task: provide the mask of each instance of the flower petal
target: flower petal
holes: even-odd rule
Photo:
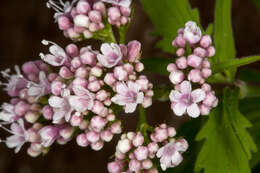
[[[176,103],[178,104],[174,105],[173,109],[174,113],[178,116],[182,116],[185,112],[187,108],[187,106],[185,104],[181,103]]]
[[[200,114],[200,110],[197,104],[195,103],[187,107],[187,112],[190,117],[197,118]]]
[[[182,94],[178,91],[176,90],[172,90],[169,96],[170,100],[170,101],[175,102],[179,102],[180,99]]]
[[[59,97],[55,96],[51,96],[48,101],[49,105],[52,107],[57,108],[61,108],[64,104],[64,98]]]
[[[126,104],[125,109],[125,113],[132,113],[136,110],[137,104],[135,103],[128,103],[130,104]]]
[[[181,86],[181,92],[184,94],[189,94],[191,92],[192,88],[191,87],[191,83],[188,81],[184,81],[182,82],[180,88]]]
[[[197,103],[205,99],[206,96],[205,91],[204,91],[201,89],[197,89],[191,92],[193,93],[191,93],[192,101],[195,103]]]

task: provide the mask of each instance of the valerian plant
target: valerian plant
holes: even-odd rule
[[[54,18],[65,37],[75,42],[91,38],[103,41],[97,51],[88,44],[81,48],[72,43],[63,48],[54,42],[43,40],[42,44],[49,47],[49,52],[41,53],[38,60],[26,62],[21,67],[15,66],[15,74],[12,74],[10,69],[4,70],[0,73],[8,81],[0,83],[11,98],[9,102],[2,104],[0,115],[0,127],[12,135],[1,141],[10,148],[14,148],[16,153],[20,151],[25,143],[30,143],[26,153],[33,157],[46,154],[54,143],[63,145],[70,141],[75,139],[78,146],[85,147],[89,146],[96,151],[101,150],[106,142],[110,142],[115,134],[122,134],[115,148],[115,154],[108,162],[107,168],[109,173],[132,172],[142,172],[146,173],[169,172],[243,173],[251,172],[250,161],[253,157],[251,166],[255,166],[259,161],[259,153],[254,157],[251,152],[257,152],[257,147],[247,129],[252,126],[249,120],[254,120],[254,127],[251,131],[255,138],[257,135],[259,105],[250,103],[250,97],[257,96],[258,89],[246,81],[242,81],[235,78],[238,67],[260,60],[260,56],[251,56],[237,59],[231,25],[231,0],[216,0],[215,21],[205,30],[201,27],[197,10],[191,8],[187,0],[141,0],[142,5],[149,16],[155,27],[155,35],[161,36],[162,40],[157,44],[163,51],[174,54],[174,58],[168,58],[149,57],[141,60],[142,44],[135,40],[125,43],[125,37],[128,27],[134,19],[133,15],[134,7],[131,0],[75,0],[68,2],[49,0],[46,6],[55,10]],[[164,123],[152,128],[146,120],[146,108],[152,106],[153,98],[158,101],[170,100],[169,108],[177,116],[187,115],[192,118],[180,128],[179,135],[174,128]],[[122,111],[126,114],[132,113],[139,109],[139,121],[135,131],[129,132],[123,132],[121,123],[117,114]],[[150,72],[168,76],[171,83],[171,87],[154,86],[142,72]],[[246,117],[250,109],[250,116]],[[201,143],[196,142],[205,140]]]

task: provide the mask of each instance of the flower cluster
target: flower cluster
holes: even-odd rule
[[[48,54],[40,54],[42,60],[25,63],[22,67],[22,72],[16,67],[17,74],[13,75],[9,74],[10,70],[3,71],[2,75],[8,79],[8,83],[3,83],[12,99],[10,104],[5,102],[0,113],[1,127],[14,135],[7,138],[5,142],[9,148],[15,148],[17,153],[25,142],[30,142],[31,146],[28,149],[28,153],[32,156],[37,156],[41,153],[46,151],[54,142],[61,144],[65,144],[75,136],[78,145],[84,147],[90,145],[93,150],[100,150],[106,142],[110,142],[115,134],[121,134],[121,122],[116,119],[115,113],[123,109],[128,113],[134,112],[138,104],[142,104],[144,108],[151,105],[153,96],[152,85],[144,75],[138,76],[138,72],[143,70],[143,65],[139,60],[141,53],[141,44],[135,40],[126,45],[121,45],[104,43],[101,47],[101,51],[96,51],[87,46],[80,49],[75,44],[70,44],[64,49],[52,42],[43,40],[43,45],[50,45]],[[5,125],[10,125],[10,130],[5,127]],[[52,71],[58,71],[54,74]]]
[[[160,126],[155,128],[151,134],[149,138],[145,136],[140,132],[129,132],[121,136],[121,138],[116,147],[115,160],[108,164],[108,170],[110,173],[131,172],[159,173],[158,169],[166,170],[168,168],[174,167],[179,165],[182,161],[182,153],[186,151],[188,147],[188,144],[185,139],[175,139],[176,132],[173,127],[169,127],[165,124],[161,124]],[[160,163],[160,168],[157,167],[155,163],[159,161]]]
[[[204,81],[211,76],[212,72],[210,68],[210,63],[207,58],[214,56],[215,52],[215,49],[212,45],[212,41],[210,35],[202,35],[200,28],[196,24],[195,22],[190,21],[185,24],[185,28],[181,28],[178,32],[178,36],[173,40],[172,45],[177,49],[176,53],[178,57],[175,62],[168,65],[167,69],[170,73],[169,77],[171,82],[175,85],[175,90],[172,90],[169,96],[172,103],[171,107],[177,116],[181,116],[186,113],[190,116],[194,118],[198,117],[200,115],[208,115],[213,107],[217,107],[218,100],[215,95],[214,91],[211,90],[211,86]],[[197,86],[201,86],[196,89],[192,91],[192,87],[196,87]]]
[[[111,25],[115,25],[118,27],[128,24],[130,20],[131,10],[130,5],[132,0],[107,0],[99,1],[75,0],[71,2],[73,3],[67,2],[62,2],[62,0],[56,2],[53,0],[49,0],[47,3],[47,7],[52,8],[56,11],[54,17],[58,24],[59,29],[63,31],[65,36],[73,40],[78,41],[91,38],[99,31],[106,29],[108,21]],[[111,4],[109,9],[104,2]]]

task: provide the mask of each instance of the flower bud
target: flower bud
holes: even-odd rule
[[[36,112],[32,111],[28,111],[25,115],[25,120],[30,123],[35,123],[38,119],[40,115]]]
[[[109,173],[120,173],[122,170],[120,164],[116,161],[108,163],[108,168],[107,168]]]
[[[112,132],[114,134],[120,134],[122,132],[121,123],[122,122],[116,122],[114,123],[110,126],[111,133]]]
[[[95,143],[99,141],[100,137],[98,133],[93,131],[90,131],[86,133],[86,137],[89,142],[91,143]]]
[[[136,159],[140,161],[147,159],[148,155],[148,151],[147,147],[142,146],[138,146],[136,150],[134,152]]]
[[[64,67],[60,67],[62,68],[60,69],[59,74],[62,78],[66,79],[70,79],[73,75],[73,74],[66,66],[62,66]]]
[[[77,144],[82,147],[87,147],[89,143],[88,142],[87,137],[86,139],[86,135],[87,134],[83,133],[79,135],[78,135],[76,139]]]
[[[184,80],[185,76],[183,72],[181,71],[173,71],[175,72],[171,72],[169,77],[170,81],[174,84],[178,84],[182,82]]]
[[[23,116],[30,108],[30,105],[23,101],[21,101],[17,103],[14,108],[14,112],[19,116]]]
[[[104,128],[107,123],[106,119],[103,118],[99,116],[94,116],[91,120],[90,122],[91,126],[93,129],[94,130],[97,132],[99,132]]]
[[[133,172],[138,172],[141,168],[141,163],[139,161],[135,160],[130,160],[129,165],[129,170]]]
[[[104,142],[103,141],[99,141],[95,143],[93,143],[92,142],[91,147],[94,151],[98,151],[102,149],[104,145]]]
[[[116,148],[118,148],[116,149],[122,153],[127,153],[131,148],[131,143],[129,139],[122,139],[124,140],[120,140],[118,143]]]
[[[59,131],[60,136],[64,138],[66,141],[66,139],[70,139],[72,137],[74,130],[72,127],[66,127],[62,129]]]
[[[96,10],[91,10],[93,11],[90,11],[88,15],[90,20],[95,23],[99,23],[102,22],[102,17],[100,12]]]
[[[88,28],[90,24],[89,18],[87,16],[80,14],[81,15],[77,15],[74,19],[74,22],[75,26]]]
[[[176,62],[177,66],[179,69],[183,69],[187,68],[187,59],[185,57],[181,57],[177,59]]]
[[[112,140],[113,136],[113,134],[108,130],[104,130],[106,131],[102,131],[100,135],[102,140],[106,142],[110,142]]]
[[[168,64],[167,69],[168,72],[173,72],[178,70],[177,66],[173,63],[169,63],[171,64]]]
[[[111,20],[115,21],[120,20],[121,12],[120,14],[120,9],[116,7],[110,7],[108,10],[108,15]]]
[[[202,61],[202,58],[198,56],[194,55],[189,55],[188,58],[187,62],[189,66],[196,68],[197,68],[201,65]]]
[[[85,51],[81,53],[80,56],[81,60],[83,64],[87,64],[92,66],[96,64],[96,55],[93,53],[89,51]]]
[[[202,78],[200,70],[196,69],[194,69],[190,71],[188,75],[188,80],[192,81],[192,82],[196,83],[200,82]]]
[[[151,160],[147,159],[147,160],[142,161],[142,166],[144,169],[148,169],[152,168],[153,164]]]
[[[129,62],[134,62],[140,57],[141,53],[140,54],[141,50],[141,43],[135,40],[128,43],[128,54]]]
[[[77,4],[76,9],[78,13],[83,14],[87,14],[91,9],[90,5],[87,1],[83,0],[80,0]]]
[[[119,80],[122,81],[120,80],[125,80],[126,79],[128,74],[127,75],[127,70],[126,72],[122,66],[118,66],[114,68],[114,77]]]
[[[208,48],[212,43],[211,37],[209,35],[205,35],[201,38],[200,43],[200,45],[204,48]]]
[[[88,72],[86,68],[85,67],[81,67],[77,69],[75,73],[75,76],[79,78],[86,78],[88,74]]]
[[[210,57],[214,56],[216,51],[214,47],[212,46],[211,46],[207,49],[208,55],[208,57]]]
[[[68,17],[67,17],[63,15],[61,16],[59,16],[57,20],[58,24],[60,30],[67,30],[73,26],[73,25]]]
[[[144,140],[144,137],[143,136],[139,131],[135,137],[134,137],[132,142],[135,147],[141,146],[143,144]]]
[[[107,73],[104,79],[104,81],[107,85],[112,86],[116,81],[115,77],[114,77],[113,73]]]

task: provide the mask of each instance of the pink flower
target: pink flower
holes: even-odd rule
[[[137,104],[138,104],[142,103],[144,98],[144,94],[143,92],[139,92],[140,90],[140,86],[137,84],[131,81],[129,81],[127,86],[124,82],[123,84],[122,82],[117,84],[116,89],[117,94],[110,100],[118,105],[125,106],[125,113],[131,113],[135,111]]]
[[[13,135],[9,137],[7,137],[6,142],[7,147],[11,148],[15,148],[15,153],[18,153],[25,142],[28,141],[28,136],[27,132],[24,127],[24,121],[21,119],[20,118],[17,122],[19,123],[13,123],[10,128],[11,128],[11,131],[10,131]]]
[[[63,97],[53,96],[50,97],[48,101],[50,106],[53,108],[54,112],[53,119],[53,123],[59,123],[64,117],[67,122],[70,120],[70,119],[72,111],[74,110],[69,103],[69,100],[70,94],[69,90],[65,89],[62,94]]]
[[[64,64],[68,57],[64,49],[59,46],[53,42],[48,41],[44,40],[43,39],[42,44],[46,45],[51,44],[52,44],[49,48],[49,50],[51,54],[47,54],[45,55],[42,53],[40,53],[40,56],[42,60],[53,66],[60,66]]]
[[[30,83],[29,82],[30,86],[28,90],[28,95],[31,96],[35,96],[37,99],[40,98],[40,97],[50,93],[50,84],[47,77],[46,78],[46,74],[42,71],[40,71],[39,76],[39,84],[38,84],[31,82]]]
[[[185,26],[184,32],[183,36],[185,40],[186,40],[191,44],[195,44],[199,42],[201,38],[201,36],[202,34],[200,29],[195,22],[191,21],[190,21],[186,23]]]
[[[85,112],[87,110],[91,110],[92,106],[93,108],[94,101],[93,94],[91,93],[86,89],[81,86],[74,86],[73,88],[73,92],[77,95],[73,96],[75,95],[69,97],[69,102],[72,108],[73,108],[77,111],[81,113],[81,112]]]
[[[122,59],[122,55],[120,47],[117,44],[111,43],[112,44],[104,43],[101,46],[101,50],[102,54],[98,54],[97,57],[98,61],[105,67],[109,68],[113,67],[118,64],[121,59]]]
[[[40,135],[42,141],[41,142],[44,147],[48,147],[51,146],[58,137],[59,135],[59,129],[57,127],[51,126],[47,126],[43,127],[39,132],[39,136]]]
[[[101,0],[104,2],[110,3],[116,5],[118,5],[124,7],[129,7],[131,4],[132,0]]]
[[[198,117],[200,115],[200,111],[199,107],[197,103],[198,103],[204,100],[206,96],[205,92],[201,89],[197,89],[193,91],[192,92],[191,83],[188,81],[183,81],[180,86],[180,92],[176,90],[172,90],[169,96],[170,100],[174,103],[173,109],[174,113],[178,116],[181,116],[186,112],[186,110],[188,115],[194,118]]]
[[[10,123],[14,121],[17,116],[15,112],[14,111],[14,105],[6,103],[3,103],[1,107],[2,111],[0,113],[0,120],[3,120],[5,124],[6,123]]]
[[[177,166],[181,163],[183,159],[181,154],[178,149],[178,148],[174,142],[171,142],[167,144],[159,149],[156,155],[159,159],[160,157],[160,164],[163,171],[164,169],[164,171],[168,168]]]
[[[25,79],[21,73],[21,72],[18,66],[15,66],[15,68],[16,74],[12,75],[8,74],[10,73],[10,69],[6,69],[5,71],[1,71],[2,76],[8,80],[8,82],[6,83],[0,83],[0,85],[6,86],[5,89],[8,93],[9,96],[14,97],[19,95],[19,92],[20,90],[25,88],[27,84],[27,80]]]

